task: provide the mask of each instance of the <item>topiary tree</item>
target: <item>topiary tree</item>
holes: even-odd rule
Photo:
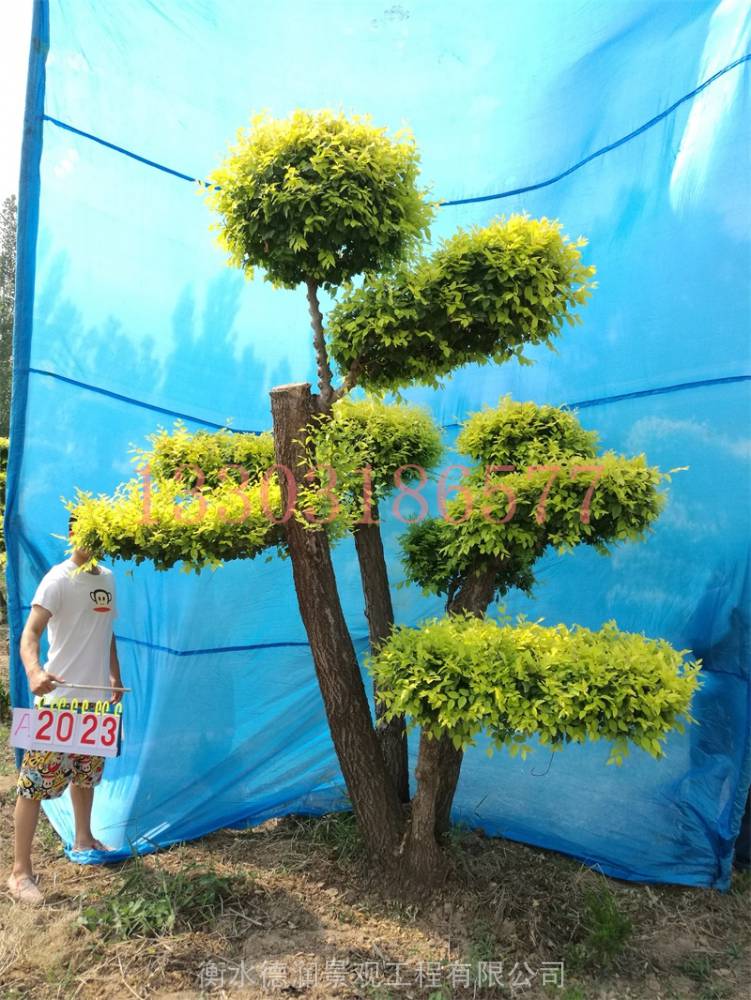
[[[380,749],[349,632],[344,621],[330,558],[329,539],[354,526],[348,495],[353,456],[348,453],[337,494],[320,503],[321,479],[309,470],[313,452],[334,454],[342,441],[333,426],[335,405],[355,384],[381,391],[417,383],[432,385],[462,364],[517,359],[524,364],[523,344],[550,344],[589,296],[594,269],[581,263],[583,240],[569,241],[557,222],[516,217],[458,233],[427,256],[416,252],[432,210],[416,187],[417,155],[410,136],[389,137],[366,120],[299,112],[284,122],[256,121],[212,177],[211,203],[220,215],[220,237],[235,264],[249,273],[258,265],[277,286],[306,285],[318,371],[318,395],[306,383],[275,387],[271,392],[274,458],[293,475],[282,477],[278,494],[269,494],[270,482],[240,482],[227,473],[208,484],[183,479],[179,489],[163,480],[127,487],[114,506],[157,495],[153,517],[163,518],[166,555],[160,552],[159,532],[138,529],[118,535],[108,524],[104,500],[99,512],[111,548],[134,553],[140,548],[159,565],[172,564],[178,551],[188,565],[216,564],[221,558],[256,554],[273,545],[290,556],[300,612],[308,635],[332,737],[365,846],[373,859],[425,879],[426,859],[437,860],[434,766],[430,765],[445,735],[459,748],[447,717],[427,724],[421,738],[418,794],[406,833],[397,790]],[[523,549],[543,546],[541,537],[505,547],[503,530],[492,533],[496,549],[483,549],[481,539],[461,543],[487,560],[505,553],[505,565],[493,578],[532,585],[532,560]],[[409,710],[403,687],[376,669],[376,684],[390,720]],[[466,579],[481,597],[479,582],[489,565],[466,565],[458,558],[449,584],[460,592]],[[325,332],[318,296],[321,287],[340,294]],[[250,527],[224,526],[227,503],[247,512]],[[270,500],[281,521],[262,530],[257,513]],[[478,699],[461,688],[455,707],[472,717]],[[387,663],[391,640],[376,637],[373,651],[379,663]],[[192,513],[212,512],[207,529],[196,521],[189,533],[180,533]],[[82,545],[100,529],[82,517],[76,537]],[[454,657],[445,645],[446,658],[428,653],[438,676]],[[391,460],[383,439],[370,439],[380,462]],[[569,500],[560,510],[558,533],[567,538]],[[541,483],[532,477],[531,512],[539,505]],[[343,381],[334,388],[330,357],[338,364]],[[443,528],[433,523],[428,529],[439,542]],[[90,496],[83,502],[93,513],[99,500]],[[378,561],[371,551],[363,563],[372,568]],[[327,514],[318,524],[305,513]],[[426,569],[430,564],[423,546],[421,560]],[[417,553],[419,538],[407,539]],[[425,700],[432,701],[426,676]],[[166,525],[170,515],[180,527]]]
[[[436,376],[469,361],[520,355],[523,342],[545,342],[555,336],[575,305],[586,299],[593,269],[580,264],[579,246],[564,238],[557,223],[512,220],[466,234],[466,238],[439,248],[437,262],[416,255],[419,238],[425,234],[431,210],[416,186],[417,156],[412,138],[403,133],[392,140],[364,119],[298,112],[284,122],[257,120],[211,177],[210,204],[219,212],[221,240],[230,253],[230,262],[249,272],[257,264],[277,286],[306,285],[318,368],[319,396],[312,396],[308,384],[276,387],[271,394],[276,462],[295,473],[295,482],[281,481],[282,501],[286,510],[292,486],[299,492],[306,464],[305,441],[314,413],[328,415],[334,402],[356,384],[377,384],[379,371],[393,357],[389,385],[418,379],[430,383]],[[325,531],[312,531],[293,516],[284,525],[301,615],[308,635],[334,744],[358,822],[370,855],[393,865],[401,841],[402,815],[398,797],[380,753],[354,651],[339,600]],[[360,293],[350,283],[357,274],[364,274],[363,295],[380,284],[379,271],[388,275],[400,303],[388,326],[375,316],[376,338],[361,337],[351,356],[335,356],[345,380],[334,390],[317,289],[343,287],[342,310]],[[333,334],[337,345],[349,343],[352,312],[344,315]],[[446,285],[435,309],[424,311],[424,295]],[[426,278],[446,259],[445,271],[430,284]],[[417,373],[409,360],[415,352],[424,358]],[[464,280],[475,283],[463,301]],[[478,322],[468,322],[474,307]],[[524,270],[524,282],[514,276]]]

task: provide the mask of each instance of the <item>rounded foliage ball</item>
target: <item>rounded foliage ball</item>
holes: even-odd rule
[[[274,284],[290,288],[307,280],[330,289],[360,274],[381,271],[407,258],[426,233],[433,209],[417,185],[419,157],[413,137],[404,129],[389,137],[385,128],[374,126],[368,117],[298,110],[285,120],[256,116],[249,130],[239,132],[238,140],[223,163],[209,177],[215,187],[208,190],[208,203],[220,214],[220,241],[229,252],[231,261],[249,274],[259,265]]]

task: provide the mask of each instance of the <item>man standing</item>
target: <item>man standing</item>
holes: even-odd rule
[[[49,704],[53,698],[94,702],[102,699],[104,687],[121,688],[122,684],[112,622],[117,613],[114,575],[110,570],[100,566],[88,571],[79,569],[92,558],[86,550],[75,548],[70,558],[52,567],[39,584],[32,601],[31,611],[20,640],[20,652],[31,690],[40,704]],[[59,797],[70,783],[75,823],[74,850],[108,849],[93,837],[90,826],[94,787],[101,779],[104,763],[103,757],[30,750],[25,752],[18,780],[15,813],[15,861],[8,883],[11,895],[20,902],[38,905],[44,901],[32,871],[31,848],[38,820],[41,800]],[[39,661],[40,637],[48,626],[49,654],[44,668]],[[77,685],[92,684],[90,691],[66,687],[66,683]],[[112,690],[110,702],[119,701],[121,691]],[[71,517],[68,533],[74,525]]]

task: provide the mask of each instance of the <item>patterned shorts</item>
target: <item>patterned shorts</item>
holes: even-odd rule
[[[69,783],[85,787],[93,787],[101,781],[105,758],[98,756],[66,754],[62,752],[27,750],[24,754],[17,784],[17,796],[38,800],[56,798],[64,792]]]

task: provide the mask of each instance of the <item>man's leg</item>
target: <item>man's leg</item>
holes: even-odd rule
[[[90,827],[95,786],[100,782],[103,772],[104,758],[95,756],[71,755],[69,759],[72,772],[70,790],[75,822],[75,831],[73,850],[80,851],[95,849],[99,850],[106,849],[104,845],[94,837]]]
[[[94,845],[94,839],[90,825],[93,802],[93,787],[80,785],[73,782],[70,787],[70,792],[75,822],[75,832],[73,850],[91,850]]]
[[[31,856],[33,839],[39,816],[41,800],[23,797],[18,794],[14,813],[15,835],[15,857],[12,872],[14,877],[27,876],[32,877],[33,873]]]
[[[34,834],[38,821],[41,800],[55,797],[62,793],[67,783],[67,778],[61,766],[62,755],[54,752],[27,751],[24,755],[17,783],[17,799],[14,816],[15,832],[15,861],[7,884],[12,895],[19,902],[37,905],[44,900],[34,880],[31,855]]]

